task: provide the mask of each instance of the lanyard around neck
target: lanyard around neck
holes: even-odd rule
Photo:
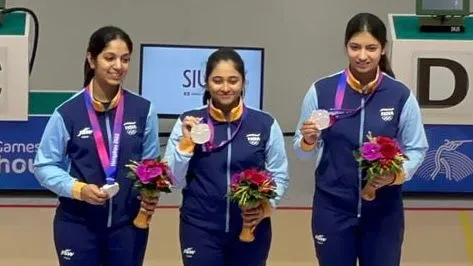
[[[336,92],[335,99],[334,108],[329,111],[336,118],[340,118],[343,116],[351,116],[357,113],[362,110],[365,106],[365,104],[361,104],[358,108],[354,109],[343,109],[342,107],[345,94],[347,85],[347,70],[342,72],[342,73],[339,79]],[[375,90],[380,84],[384,75],[380,74],[372,91],[369,95],[365,102],[366,104],[371,99],[375,92]]]
[[[112,143],[108,144],[111,146],[110,153],[107,151],[104,139],[104,135],[102,132],[92,101],[91,90],[87,87],[84,93],[84,97],[89,119],[91,125],[96,146],[102,167],[105,173],[107,184],[114,184],[117,170],[117,162],[123,121],[124,111],[124,94],[121,88],[118,93],[121,93],[115,116],[112,139]]]
[[[209,142],[205,143],[203,146],[203,150],[206,152],[210,152],[215,149],[217,149],[226,145],[232,141],[240,130],[244,120],[245,120],[247,113],[247,109],[245,105],[243,103],[242,109],[243,107],[243,113],[237,127],[230,137],[224,141],[220,142],[220,144],[216,145],[214,144],[215,130],[214,123],[210,116],[210,105],[209,103],[209,107],[207,110],[205,118],[206,122],[209,127],[211,133]]]

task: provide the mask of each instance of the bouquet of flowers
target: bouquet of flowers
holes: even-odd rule
[[[150,198],[158,198],[161,192],[170,193],[173,183],[172,173],[167,163],[159,159],[146,159],[140,162],[133,161],[125,166],[131,170],[126,177],[130,178],[134,183],[134,187],[140,194]],[[140,209],[140,211],[133,222],[136,227],[143,229],[148,228],[151,217],[143,210]]]
[[[251,169],[236,174],[232,176],[230,198],[232,201],[237,203],[242,210],[255,208],[263,204],[269,206],[269,200],[274,198],[277,196],[276,189],[276,184],[268,172]],[[239,237],[242,242],[252,242],[254,239],[253,228],[250,224],[243,223],[243,227]]]
[[[366,177],[367,182],[361,193],[363,198],[366,200],[374,200],[376,191],[377,188],[370,184],[373,179],[380,176],[395,175],[402,173],[403,169],[403,162],[409,158],[401,151],[401,148],[395,139],[381,136],[373,137],[370,132],[367,136],[368,141],[363,143],[359,150],[355,152],[355,158],[363,169],[366,170]]]

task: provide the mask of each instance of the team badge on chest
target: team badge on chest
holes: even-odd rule
[[[380,115],[382,120],[387,122],[392,120],[394,116],[394,108],[384,108],[380,109]]]
[[[250,145],[257,146],[260,142],[260,134],[247,134],[246,136],[248,141]]]

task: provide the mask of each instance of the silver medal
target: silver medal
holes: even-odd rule
[[[202,144],[206,143],[210,140],[211,134],[210,130],[209,125],[201,123],[203,124],[198,124],[192,127],[190,134],[191,134],[192,141],[197,144]]]
[[[326,110],[316,110],[312,112],[311,119],[312,120],[314,121],[318,129],[321,130],[325,129],[329,127],[331,121],[329,112]]]

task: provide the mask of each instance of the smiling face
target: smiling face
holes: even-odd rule
[[[94,77],[99,84],[103,84],[109,87],[115,87],[121,84],[128,71],[130,58],[130,50],[126,42],[120,39],[116,39],[107,43],[106,47],[94,58],[89,52],[87,56],[90,67],[93,69],[95,74]]]
[[[243,79],[242,75],[235,67],[235,63],[230,60],[222,60],[217,63],[212,71],[209,76],[207,82],[207,88],[210,94],[214,104],[216,108],[223,109],[227,109],[233,107],[237,105],[242,94],[243,86]]]
[[[381,43],[374,37],[368,32],[364,31],[353,35],[348,41],[346,48],[347,50],[347,54],[349,59],[350,69],[357,74],[364,74],[371,73],[376,70],[379,64],[381,57],[385,52],[385,50]]]

